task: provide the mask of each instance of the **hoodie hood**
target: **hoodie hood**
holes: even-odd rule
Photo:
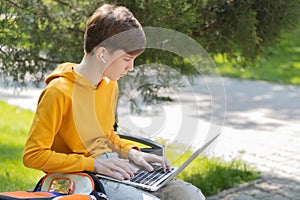
[[[64,63],[60,65],[55,69],[55,70],[46,77],[45,82],[47,85],[54,79],[62,77],[67,79],[74,83],[85,86],[90,87],[94,89],[96,88],[91,82],[80,74],[75,71],[74,68],[79,65],[78,64],[72,63]]]

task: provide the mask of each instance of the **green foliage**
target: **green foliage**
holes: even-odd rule
[[[1,30],[4,30],[1,36],[1,51],[0,58],[3,62],[0,71],[5,76],[13,77],[13,81],[21,84],[25,84],[26,75],[30,74],[37,83],[44,78],[43,74],[54,68],[59,63],[66,61],[71,61],[78,62],[82,56],[82,49],[83,31],[85,27],[85,22],[90,12],[84,8],[79,8],[75,3],[66,4],[60,1],[38,0],[18,0],[14,1],[9,1],[1,2],[0,14],[1,12]],[[95,8],[96,3],[89,5]],[[82,2],[81,4],[83,7],[86,3]]]
[[[283,33],[294,28],[298,21],[300,2],[296,0],[196,0],[189,1],[173,0],[155,0],[151,1],[141,0],[120,0],[110,1],[101,0],[95,1],[73,0],[69,1],[59,0],[1,0],[0,14],[0,26],[1,30],[0,37],[0,74],[7,80],[12,80],[17,83],[24,84],[26,79],[39,81],[43,75],[51,70],[59,63],[69,61],[78,63],[83,55],[83,36],[86,20],[98,6],[106,2],[113,2],[118,5],[124,5],[129,8],[144,26],[163,27],[179,31],[195,39],[212,55],[225,54],[231,59],[244,63],[254,62],[258,56],[262,54],[266,48],[275,44]],[[146,63],[161,63],[172,67],[183,74],[194,74],[198,72],[181,57],[168,53],[149,49],[138,59],[137,64]]]
[[[233,59],[244,64],[250,63],[246,61],[254,62],[256,58],[264,52],[264,48],[275,45],[280,38],[282,33],[294,28],[299,20],[299,6],[300,2],[296,0],[287,1],[283,0],[238,0],[222,1],[208,1],[208,5],[204,10],[202,17],[205,18],[205,25],[204,30],[200,34],[200,38],[202,33],[202,37],[207,38],[209,42],[205,45],[206,49],[213,54],[218,53],[225,53],[231,61]],[[207,10],[208,7],[211,11]]]

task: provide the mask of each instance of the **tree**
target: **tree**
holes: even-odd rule
[[[79,62],[83,54],[82,43],[86,20],[99,5],[106,2],[113,2],[118,5],[126,5],[134,14],[144,26],[154,26],[167,28],[179,31],[195,39],[212,55],[222,53],[230,59],[244,63],[255,62],[256,58],[262,54],[265,48],[274,45],[280,38],[281,34],[294,28],[299,21],[300,0],[191,0],[187,1],[177,0],[123,0],[107,1],[103,0],[95,1],[73,0],[69,1],[61,0],[1,0],[0,15],[1,30],[0,35],[0,72],[5,80],[9,80],[22,85],[26,83],[26,79],[35,80],[37,84],[43,77],[45,73],[50,71],[58,64],[66,61]],[[192,74],[197,73],[185,60],[168,52],[163,53],[149,49],[142,55],[137,64],[149,61],[167,64],[184,74]]]

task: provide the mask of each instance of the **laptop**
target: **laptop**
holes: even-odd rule
[[[157,164],[152,164],[154,170],[151,172],[132,164],[136,171],[133,178],[129,180],[118,180],[108,176],[100,174],[96,174],[97,177],[113,181],[119,182],[149,191],[153,192],[158,190],[159,189],[167,183],[188,166],[191,162],[203,152],[207,149],[207,148],[213,141],[217,139],[220,134],[221,133],[219,133],[198,149],[180,166],[178,167],[172,167],[172,168],[171,172],[163,172],[161,165]]]

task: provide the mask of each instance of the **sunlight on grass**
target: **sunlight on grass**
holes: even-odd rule
[[[220,55],[215,56],[214,59],[222,75],[228,77],[244,79],[261,80],[283,84],[289,84],[300,85],[300,54],[299,56],[300,48],[300,42],[299,38],[300,34],[300,25],[297,29],[291,32],[284,35],[280,43],[274,47],[270,48],[258,62],[256,66],[242,68],[237,66],[234,62],[230,62]]]
[[[43,174],[42,172],[24,167],[22,160],[23,149],[33,116],[32,111],[24,110],[14,106],[9,106],[5,103],[0,101],[0,108],[1,112],[0,119],[0,161],[0,169],[1,167],[0,176],[0,191],[24,190],[28,190],[32,189]]]
[[[216,194],[223,190],[231,188],[251,180],[257,179],[260,175],[260,173],[251,168],[241,161],[239,160],[233,160],[229,162],[226,162],[219,158],[198,158],[189,166],[181,173],[177,176],[180,178],[188,182],[192,182],[195,186],[199,187],[205,196]]]

